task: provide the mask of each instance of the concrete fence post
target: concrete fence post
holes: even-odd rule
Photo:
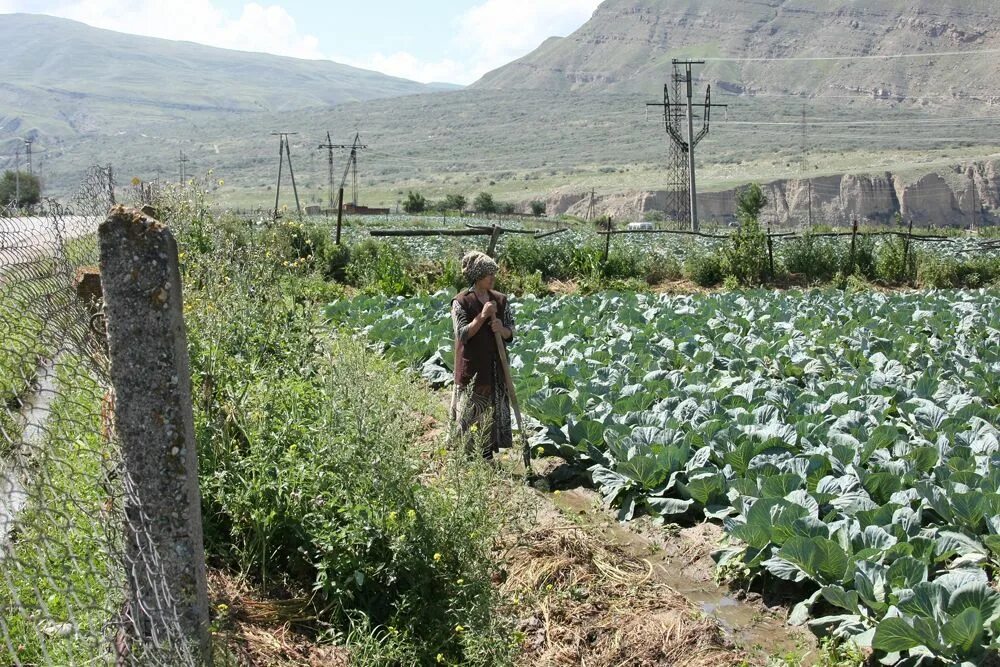
[[[168,228],[139,210],[116,206],[99,228],[100,260],[107,326],[112,383],[116,394],[115,423],[121,446],[125,481],[125,555],[127,562],[126,643],[144,650],[183,649],[203,663],[210,662],[208,601],[188,356],[176,242]],[[180,641],[187,647],[169,646]]]

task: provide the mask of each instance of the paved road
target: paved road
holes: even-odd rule
[[[58,226],[54,219],[46,217],[34,217],[0,218],[0,273],[13,267],[50,257],[59,245],[60,232],[64,241],[79,238],[95,232],[101,221],[100,217],[66,216],[59,219]]]

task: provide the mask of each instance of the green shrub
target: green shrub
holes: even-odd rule
[[[530,273],[517,273],[503,274],[498,278],[497,287],[500,291],[510,294],[518,296],[532,295],[537,296],[543,296],[549,293],[548,287],[543,279],[541,271],[537,271]]]
[[[643,267],[644,279],[647,285],[652,286],[657,285],[669,280],[677,280],[683,277],[684,273],[683,269],[678,260],[672,257],[655,254],[649,254],[644,258]]]
[[[856,240],[854,258],[854,266],[850,268],[849,273],[859,275],[869,280],[877,278],[877,257],[876,250],[877,244],[874,237],[866,236],[859,236]],[[850,249],[848,245],[847,251],[841,253],[842,260],[845,264],[850,262]]]
[[[603,263],[600,273],[604,278],[615,280],[645,280],[649,272],[647,263],[644,257],[630,249],[613,249],[608,256],[607,262]]]
[[[842,267],[842,262],[837,245],[816,237],[807,232],[800,238],[788,241],[784,250],[784,265],[787,271],[804,276],[811,282],[830,282]]]
[[[351,256],[350,248],[345,244],[339,245],[329,244],[325,252],[321,258],[322,263],[321,268],[323,274],[326,278],[343,283],[347,281],[347,268],[350,262]]]
[[[917,259],[915,249],[911,246],[907,254],[906,245],[907,241],[901,237],[891,236],[877,246],[875,261],[875,273],[877,278],[885,283],[897,285],[911,282],[916,276]]]
[[[918,281],[921,286],[937,289],[943,289],[955,287],[958,283],[957,268],[957,262],[932,256],[920,257],[918,277]]]
[[[405,251],[397,246],[370,240],[366,240],[351,249],[350,260],[346,268],[346,278],[348,283],[361,289],[366,292],[390,295],[405,295],[413,292],[410,273],[411,262]]]
[[[684,272],[689,280],[702,287],[714,287],[721,283],[725,277],[720,258],[714,254],[696,254],[689,257],[684,266]]]
[[[38,176],[21,171],[6,170],[0,178],[0,206],[13,205],[15,209],[33,206],[41,201],[41,182]]]
[[[943,258],[929,252],[919,254],[918,267],[918,281],[921,286],[939,289],[952,288],[964,288],[975,289],[995,283],[1000,277],[1000,261],[990,256],[982,255],[962,260],[954,258]]]
[[[739,283],[746,286],[762,284],[768,272],[768,258],[766,236],[758,223],[759,214],[767,204],[767,200],[758,184],[752,184],[740,192],[737,203],[737,217],[740,223],[738,228],[731,234],[728,244],[724,247],[722,267],[725,274],[734,276]]]
[[[403,208],[406,213],[413,214],[424,212],[427,207],[427,202],[425,197],[421,194],[413,191],[408,191],[407,198],[403,205]]]
[[[326,334],[317,301],[327,299],[319,273],[306,266],[287,267],[266,257],[270,249],[259,243],[238,250],[217,237],[209,254],[191,256],[185,265],[185,299],[194,394],[206,547],[214,565],[240,572],[272,594],[307,599],[319,627],[330,629],[316,640],[346,641],[372,664],[436,664],[438,654],[450,664],[502,665],[511,662],[511,629],[501,617],[493,579],[496,562],[491,549],[501,527],[510,525],[505,504],[488,467],[442,451],[422,451],[412,445],[424,433],[413,411],[433,412],[434,406],[392,364],[367,350],[361,342]],[[363,243],[353,249],[347,273],[365,285],[383,287],[403,266],[402,255],[383,244]]]
[[[487,192],[482,192],[474,199],[473,204],[474,210],[479,213],[486,214],[493,214],[497,212],[497,205],[492,195]]]

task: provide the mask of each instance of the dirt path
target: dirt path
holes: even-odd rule
[[[556,458],[533,462],[537,471],[552,491],[534,491],[539,505],[539,526],[551,521],[570,522],[587,534],[589,543],[611,551],[626,561],[640,562],[648,569],[648,587],[666,592],[673,610],[687,613],[690,619],[708,619],[721,641],[733,647],[727,658],[736,661],[716,660],[716,664],[765,664],[770,656],[798,656],[804,666],[812,664],[817,642],[811,633],[786,625],[787,609],[783,607],[769,608],[758,594],[731,590],[715,581],[711,553],[720,545],[723,535],[721,528],[708,522],[688,527],[656,525],[647,518],[624,524],[619,523],[611,512],[603,508],[599,494],[586,486],[586,479]],[[505,458],[516,458],[509,452]],[[672,664],[699,664],[682,662]]]
[[[526,511],[527,520],[513,527],[498,549],[503,575],[496,581],[522,650],[516,664],[525,667],[763,667],[771,656],[804,656],[801,665],[812,665],[813,636],[785,626],[785,609],[768,610],[759,597],[735,594],[714,582],[711,553],[723,535],[718,527],[707,523],[686,528],[656,526],[646,519],[620,525],[577,471],[555,458],[533,462],[552,492],[525,487],[518,452],[504,452],[494,480]],[[350,653],[341,648],[317,646],[290,630],[290,619],[301,613],[306,601],[268,601],[216,573],[212,582],[214,604],[231,616],[229,643],[241,665],[347,665]],[[438,416],[413,415],[422,421],[424,434],[414,445],[422,451],[437,451],[447,430]],[[446,392],[438,392],[444,415],[451,398]]]

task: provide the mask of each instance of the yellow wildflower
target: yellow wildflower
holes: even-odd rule
[[[433,556],[433,560],[436,562],[440,561],[442,557],[440,553],[435,553]]]
[[[456,625],[455,628],[455,632],[459,634],[463,633],[466,629],[461,625]]]

